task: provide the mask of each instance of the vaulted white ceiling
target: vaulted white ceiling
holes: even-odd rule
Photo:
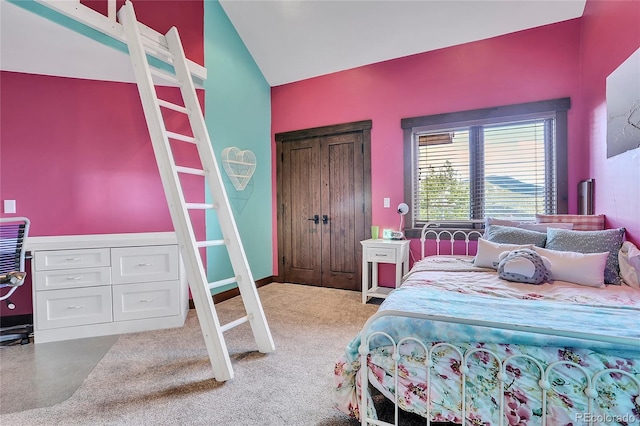
[[[500,35],[575,18],[582,16],[586,0],[346,0],[220,0],[220,3],[270,85],[275,86],[360,66]]]
[[[270,85],[275,86],[360,66],[495,36],[582,16],[586,0],[276,0],[220,0],[220,3]],[[0,0],[0,65],[2,70],[114,81],[134,81],[130,61],[121,59],[125,54],[40,17],[4,0]]]

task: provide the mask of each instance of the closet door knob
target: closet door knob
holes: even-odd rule
[[[315,214],[313,218],[309,218],[306,220],[314,221],[315,224],[318,224],[319,222],[319,215]]]
[[[323,215],[322,220],[323,224],[327,224],[329,220],[328,215]]]

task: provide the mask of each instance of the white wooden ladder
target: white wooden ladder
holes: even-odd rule
[[[123,26],[150,135],[161,178],[186,271],[194,303],[216,380],[225,382],[233,377],[233,369],[222,332],[249,321],[259,352],[268,353],[275,349],[273,341],[239,235],[214,153],[177,29],[173,27],[166,34],[163,40],[145,40],[145,26],[138,22],[131,1],[127,1],[117,14]],[[237,282],[247,316],[221,326],[210,290]],[[211,246],[226,246],[235,276],[215,282],[208,281],[200,250]],[[201,210],[215,209],[223,236],[222,240],[196,241],[189,213],[190,209]],[[190,203],[186,201],[180,179],[180,175],[194,175],[204,177],[213,203]],[[202,168],[183,167],[176,164],[169,141],[195,144]],[[187,115],[193,137],[167,131],[161,108]],[[179,85],[184,107],[158,98],[152,75]],[[169,73],[151,66],[146,54],[158,49],[159,42],[161,53],[173,65],[174,73]]]

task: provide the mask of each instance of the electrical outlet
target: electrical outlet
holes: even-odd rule
[[[14,200],[4,200],[4,213],[7,214],[15,214],[16,212],[16,201]]]
[[[384,201],[384,208],[390,208],[390,198],[384,198],[383,203]]]

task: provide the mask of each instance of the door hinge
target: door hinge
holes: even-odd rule
[[[281,162],[284,162],[284,153],[281,153]]]
[[[361,146],[361,151],[364,155],[364,143],[362,143]]]
[[[285,256],[283,256],[282,259],[282,264],[285,265]]]

